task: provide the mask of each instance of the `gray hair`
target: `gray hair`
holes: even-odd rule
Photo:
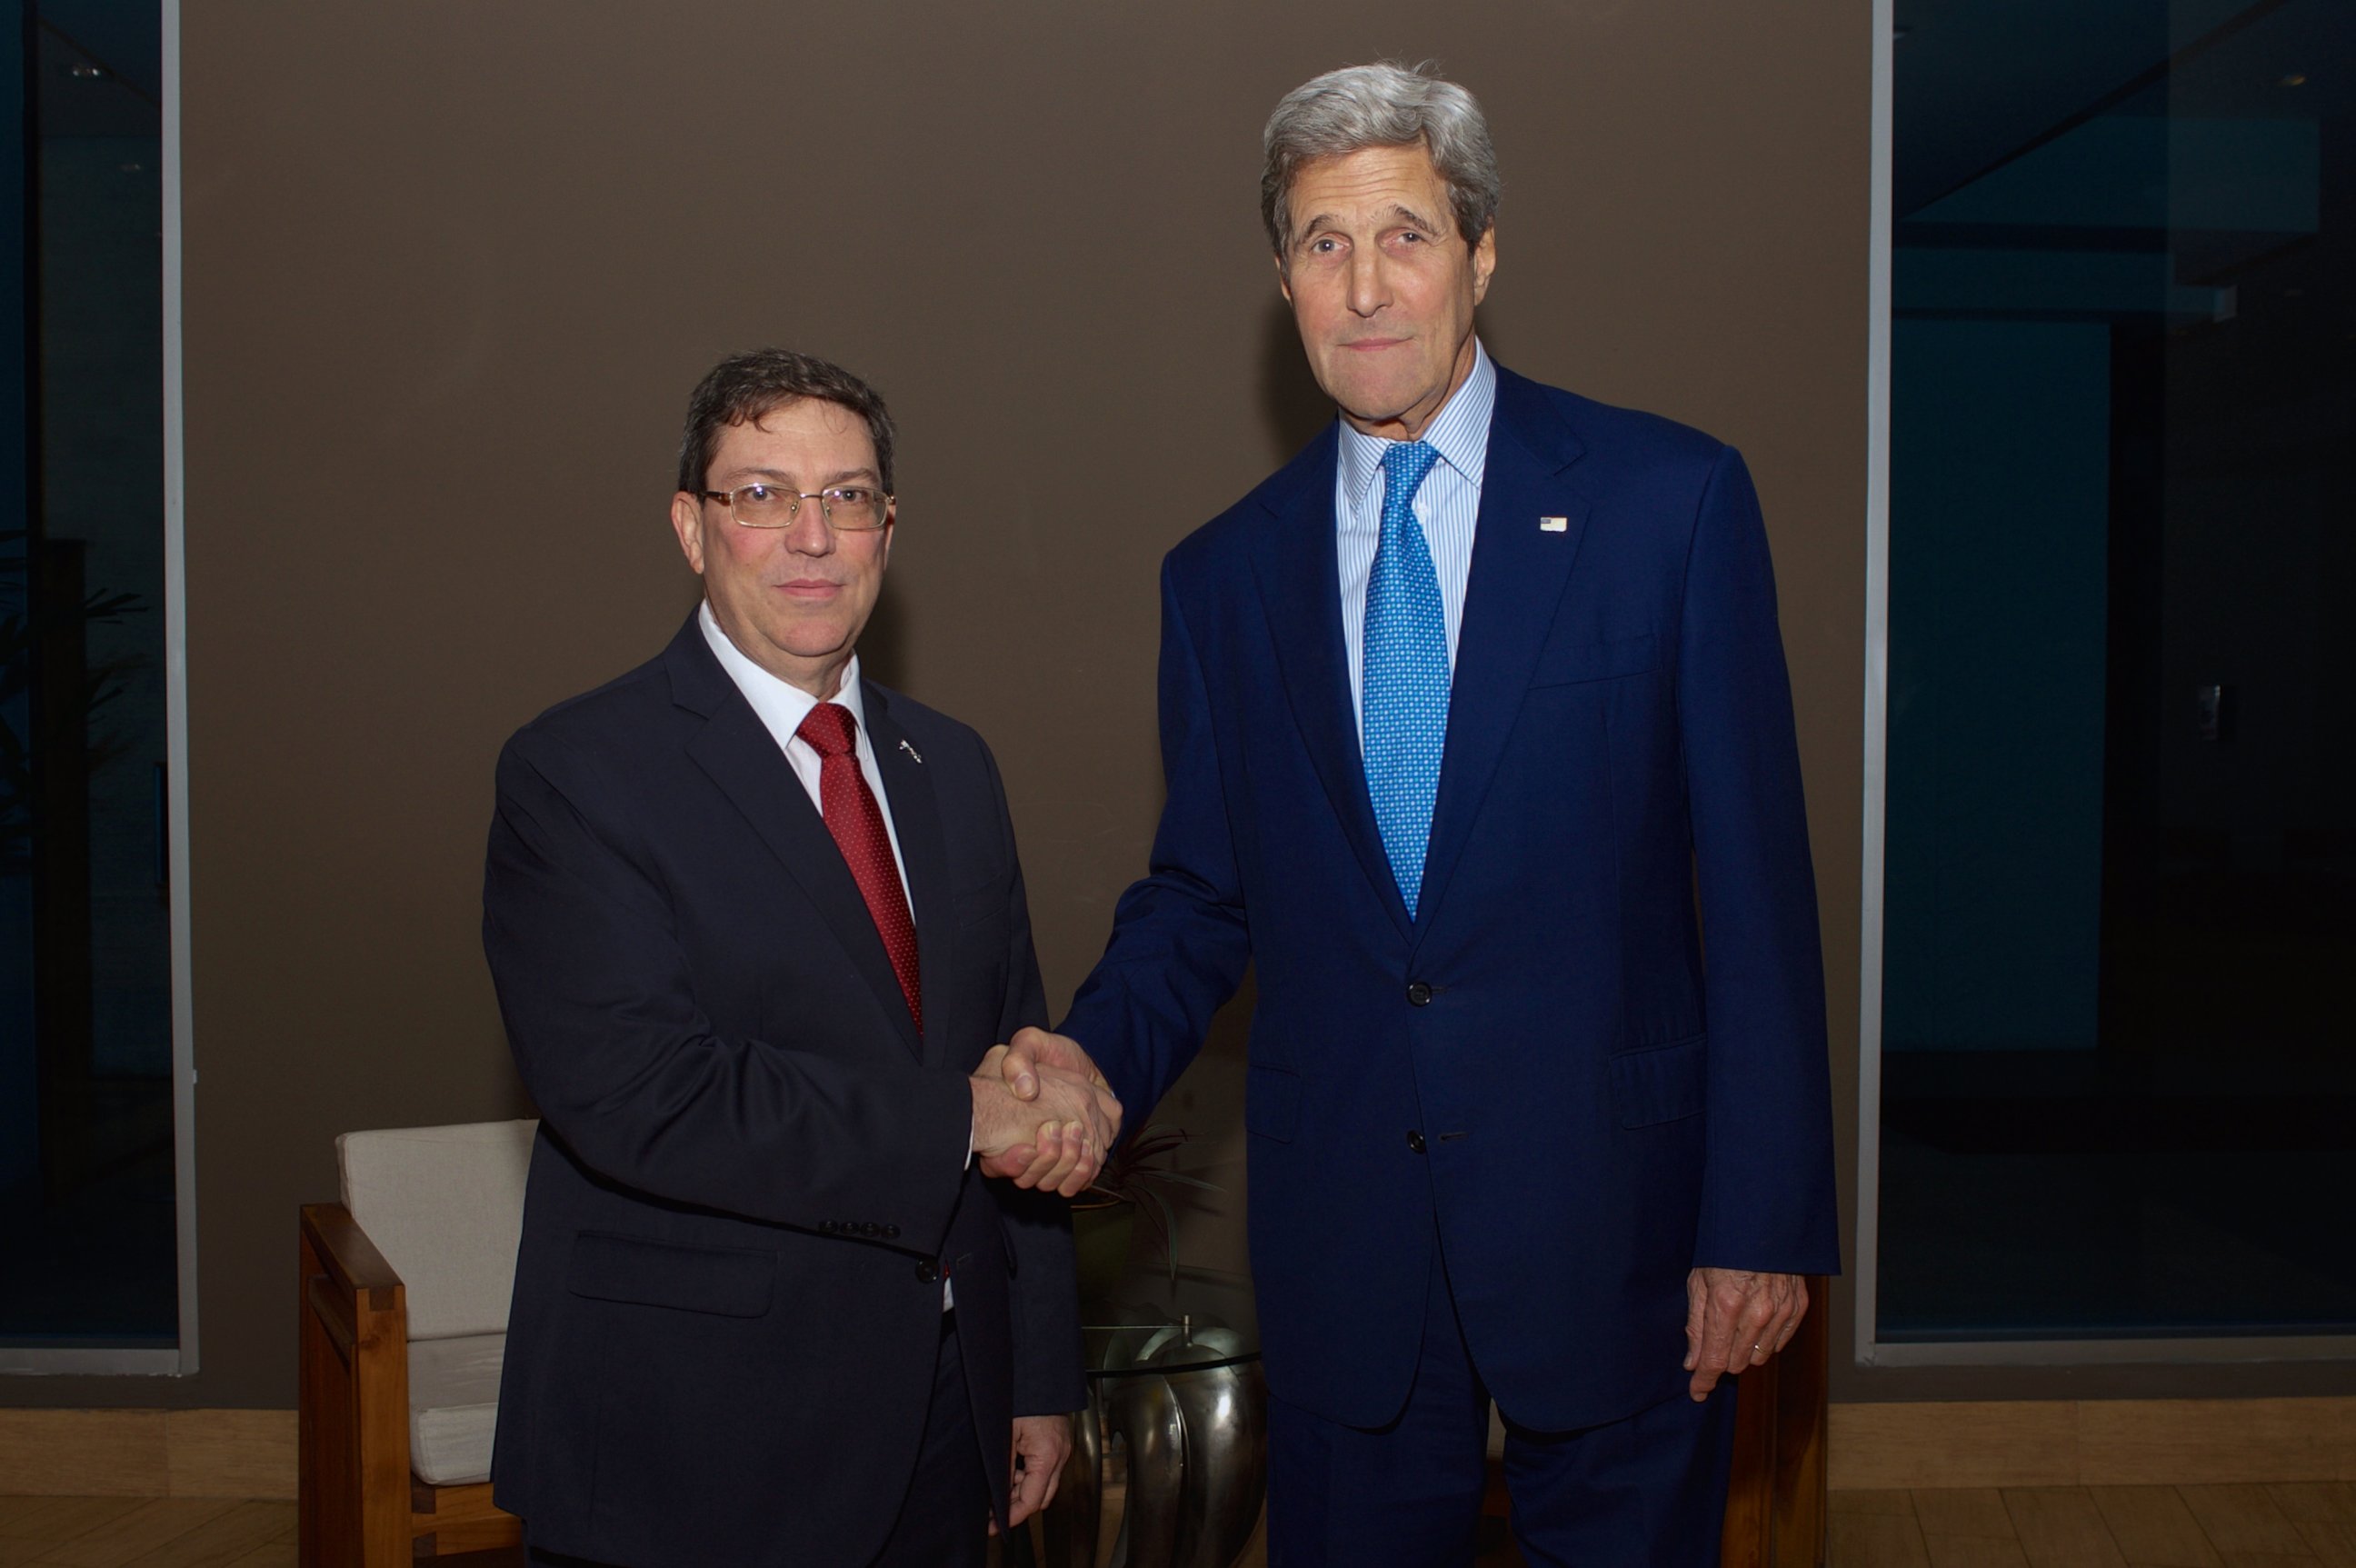
[[[1290,188],[1301,168],[1309,163],[1375,147],[1423,146],[1444,184],[1460,235],[1468,245],[1476,244],[1493,225],[1502,189],[1494,150],[1482,110],[1470,91],[1434,74],[1428,63],[1412,69],[1387,61],[1333,70],[1305,82],[1280,100],[1265,128],[1261,206],[1271,244],[1281,259],[1290,236]]]

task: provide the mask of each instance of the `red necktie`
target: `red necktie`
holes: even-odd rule
[[[910,908],[902,884],[881,809],[864,777],[855,752],[856,723],[847,707],[826,702],[811,709],[796,734],[821,756],[820,797],[822,817],[855,879],[889,957],[920,1036],[922,1029],[917,944]]]

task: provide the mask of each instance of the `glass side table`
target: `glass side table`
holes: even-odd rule
[[[1250,1284],[1246,1275],[1183,1270],[1174,1286],[1161,1273],[1136,1273],[1124,1280],[1118,1305],[1083,1307],[1083,1326],[1090,1403],[1075,1423],[1075,1446],[1054,1503],[1043,1519],[1045,1568],[1231,1568],[1258,1522],[1266,1485],[1266,1396]],[[1119,1534],[1101,1566],[1098,1559],[1107,1449],[1117,1441],[1126,1452],[1128,1481]]]

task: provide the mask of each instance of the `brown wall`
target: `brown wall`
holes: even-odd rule
[[[841,359],[884,388],[904,424],[902,529],[870,666],[989,735],[1005,765],[1054,1000],[1062,1003],[1100,945],[1112,899],[1140,867],[1160,796],[1151,697],[1159,555],[1289,453],[1323,416],[1276,299],[1255,207],[1258,127],[1280,91],[1323,68],[1380,55],[1438,58],[1488,105],[1508,179],[1486,340],[1521,371],[1700,424],[1746,449],[1770,510],[1812,800],[1844,1129],[1853,1126],[1863,573],[1869,10],[1864,0],[1560,0],[1509,5],[900,1],[817,6],[750,0],[584,6],[550,0],[414,0],[399,6],[246,0],[184,8],[187,513],[203,1372],[185,1381],[55,1380],[10,1385],[12,1401],[223,1405],[291,1404],[294,1206],[332,1194],[336,1130],[513,1115],[519,1106],[477,941],[479,860],[498,744],[535,711],[649,657],[693,600],[663,518],[677,420],[688,387],[721,352],[774,341]],[[1237,1149],[1231,1037],[1177,1099],[1215,1163]],[[1212,1224],[1189,1251],[1232,1256],[1235,1226]]]

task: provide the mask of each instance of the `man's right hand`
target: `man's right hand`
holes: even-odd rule
[[[1042,1059],[1021,1075],[1027,1094],[1021,1093],[1003,1065],[1007,1047],[996,1047],[969,1080],[973,1107],[972,1148],[987,1175],[1019,1175],[1017,1183],[1072,1197],[1095,1179],[1119,1126],[1120,1106],[1101,1080]],[[1010,1151],[1026,1151],[1018,1163],[1009,1160]]]
[[[1102,1145],[1107,1152],[1119,1134],[1122,1113],[1120,1104],[1084,1048],[1074,1039],[1028,1026],[1017,1031],[1009,1044],[995,1049],[986,1058],[981,1071],[989,1071],[993,1063],[1018,1100],[1032,1101],[1038,1097],[1040,1069],[1058,1069],[1083,1077],[1103,1091],[1102,1100],[1111,1110],[1111,1128]],[[1063,1179],[1065,1165],[1071,1155],[1051,1127],[1043,1126],[1033,1143],[1017,1145],[983,1161],[985,1174],[1008,1179],[1022,1187],[1055,1185]]]

